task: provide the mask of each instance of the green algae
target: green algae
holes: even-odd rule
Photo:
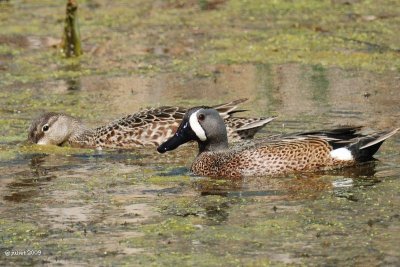
[[[63,93],[55,94],[47,94],[43,89],[39,94],[35,88],[27,87],[29,88],[14,89],[12,95],[6,90],[0,91],[0,103],[2,107],[0,122],[0,143],[18,142],[26,142],[28,135],[28,131],[31,121],[34,117],[26,114],[39,114],[38,110],[47,111],[64,112],[73,116],[79,117],[83,119],[96,117],[96,113],[86,113],[87,106],[96,101],[91,95],[84,95],[78,99],[74,93],[68,94]],[[37,153],[64,154],[73,153],[79,150],[68,149],[63,149],[52,146],[47,147],[33,146],[27,146],[24,145],[11,148],[0,149],[0,158],[5,159],[9,159],[22,154]],[[17,118],[21,116],[27,116],[22,120]],[[85,149],[80,151],[84,153]],[[96,108],[91,109],[95,110]]]
[[[178,175],[180,176],[161,176],[153,175],[146,180],[146,181],[152,184],[156,184],[163,185],[173,184],[177,182],[182,183],[189,183],[189,178],[187,175],[186,177],[184,176]]]
[[[188,147],[184,153],[162,158],[148,149],[123,152],[106,150],[101,153],[88,149],[24,144],[30,120],[42,111],[61,111],[81,118],[90,125],[97,125],[122,114],[108,105],[117,95],[130,96],[125,91],[107,95],[117,84],[112,80],[127,76],[140,77],[149,86],[140,88],[162,87],[162,96],[150,103],[156,105],[169,101],[173,104],[188,106],[203,104],[215,104],[238,96],[228,93],[247,73],[224,77],[229,64],[236,63],[238,67],[254,66],[253,78],[242,89],[252,88],[239,96],[252,98],[244,108],[257,116],[276,114],[281,116],[265,132],[285,133],[346,122],[360,123],[381,128],[392,127],[398,116],[397,82],[398,54],[398,4],[370,1],[341,4],[337,1],[234,1],[227,1],[212,10],[201,10],[198,1],[181,1],[184,5],[146,1],[106,2],[81,1],[81,28],[84,39],[85,55],[78,59],[66,60],[57,56],[57,50],[42,43],[37,48],[12,42],[0,45],[0,61],[5,62],[5,71],[1,70],[0,152],[2,188],[0,236],[8,248],[30,248],[43,249],[46,258],[0,258],[1,265],[35,264],[158,266],[162,265],[243,266],[344,265],[397,265],[399,236],[398,137],[385,144],[376,171],[355,176],[352,186],[333,188],[332,181],[353,178],[348,174],[302,177],[284,177],[276,184],[268,179],[252,183],[251,179],[236,184],[225,181],[200,181],[190,178],[181,166],[189,166],[195,154]],[[26,8],[20,8],[18,1],[10,1],[9,14],[0,11],[2,34],[60,38],[65,1],[47,1],[40,4],[24,3]],[[293,99],[300,104],[287,111],[293,102],[285,74],[300,80],[292,85],[311,93],[305,97]],[[172,92],[173,98],[165,98],[167,93],[163,86],[169,83],[186,89]],[[178,79],[172,82],[158,75],[171,72]],[[92,82],[112,84],[105,89],[88,86]],[[221,92],[200,93],[215,84]],[[148,104],[140,96],[133,110]],[[300,70],[297,75],[284,69],[293,66]],[[123,85],[135,89],[137,80]],[[222,72],[208,64],[223,65]],[[370,14],[377,16],[370,21],[362,17]],[[219,83],[220,79],[232,79],[233,83]],[[343,87],[334,87],[338,80],[345,82]],[[65,89],[69,80],[74,90]],[[345,68],[338,76],[336,67]],[[365,92],[372,92],[371,98],[364,97]],[[354,89],[351,94],[346,94],[348,88]],[[310,109],[303,108],[308,100]],[[332,98],[336,94],[340,95],[339,100]],[[394,118],[385,122],[384,117]],[[370,74],[376,71],[386,74]]]
[[[42,196],[35,200],[38,205],[49,202],[52,194],[58,195],[58,200],[50,205],[53,209],[76,207],[80,208],[93,205],[94,213],[90,219],[71,220],[69,216],[59,219],[60,226],[53,226],[49,229],[39,228],[30,223],[24,224],[4,222],[4,229],[8,229],[7,240],[12,240],[9,246],[36,244],[47,253],[52,252],[50,258],[70,260],[74,262],[99,262],[111,264],[140,264],[153,265],[167,264],[231,265],[260,266],[295,264],[312,264],[311,259],[322,259],[333,253],[337,253],[336,249],[348,250],[341,259],[335,258],[337,264],[345,263],[362,248],[353,243],[355,236],[367,243],[377,239],[386,240],[385,233],[379,230],[388,226],[395,217],[398,203],[387,204],[388,199],[381,199],[379,187],[368,191],[368,195],[362,196],[366,188],[351,189],[366,205],[368,212],[360,212],[360,206],[356,203],[337,197],[329,191],[322,192],[322,196],[310,202],[298,201],[274,201],[270,203],[258,197],[226,197],[217,195],[201,196],[174,196],[155,194],[158,213],[138,223],[131,223],[143,217],[143,207],[135,213],[123,212],[126,206],[143,202],[137,197],[125,194],[137,186],[153,187],[150,177],[155,176],[154,172],[148,171],[149,179],[137,180],[137,171],[131,170],[122,175],[117,166],[113,166],[104,161],[100,161],[99,169],[88,177],[74,175],[73,168],[65,173],[61,172],[59,177],[46,186],[51,193]],[[375,208],[388,215],[377,220],[370,215]],[[386,184],[386,192],[389,196],[396,191],[396,187]],[[338,218],[332,211],[342,210],[344,217]],[[134,231],[141,234],[132,237],[127,237],[127,231]],[[175,176],[171,179],[167,177],[168,185],[176,183]],[[355,264],[363,262],[356,258],[349,261]],[[87,158],[85,166],[89,166],[92,159]],[[119,232],[123,235],[119,237],[109,237]],[[124,255],[119,249],[133,252]],[[141,195],[145,202],[155,203]],[[68,203],[62,192],[68,193]],[[17,239],[11,239],[12,233],[16,233]],[[80,212],[84,215],[88,212],[85,208]],[[290,256],[286,255],[281,251],[290,251]],[[50,160],[47,166],[55,165]],[[48,219],[55,218],[52,212]],[[64,160],[73,160],[70,156]],[[382,244],[373,244],[379,248]]]
[[[351,245],[346,242],[339,243],[341,239],[349,239],[346,223],[355,223],[354,218],[344,221],[331,220],[331,215],[327,212],[321,216],[319,209],[326,209],[340,203],[340,200],[325,195],[320,203],[315,203],[312,209],[303,209],[295,213],[286,211],[275,213],[271,210],[268,217],[247,221],[242,219],[250,212],[254,212],[252,203],[244,203],[231,207],[230,214],[239,218],[230,218],[230,227],[226,228],[222,225],[210,225],[203,220],[207,218],[191,215],[187,215],[179,219],[181,213],[176,217],[145,227],[146,236],[127,241],[133,247],[154,247],[159,255],[163,255],[162,261],[168,262],[179,258],[179,262],[184,262],[188,259],[195,259],[201,253],[207,255],[207,260],[213,259],[218,256],[221,249],[226,254],[234,256],[229,261],[234,259],[242,264],[248,264],[252,262],[258,262],[273,263],[280,251],[293,249],[306,240],[315,239],[315,246],[320,246],[323,252],[330,247]],[[264,252],[267,248],[271,249],[271,245],[266,242],[265,237],[269,240],[279,240],[281,248],[273,253],[264,254],[259,252],[258,256],[251,260],[245,256],[247,252],[258,250]],[[299,259],[305,260],[317,252],[306,249],[298,255]],[[363,239],[370,240],[373,235],[382,235],[377,231],[369,232]],[[356,233],[353,230],[352,234],[363,236],[363,230]],[[360,259],[352,259],[352,263],[360,263]],[[191,252],[187,251],[188,246],[195,250]],[[351,249],[346,255],[350,255],[355,252]],[[171,251],[180,251],[180,253],[171,253]],[[240,259],[235,257],[242,255]],[[222,259],[223,263],[228,259]]]
[[[225,218],[227,214],[226,210],[232,205],[236,203],[241,202],[241,199],[229,199],[219,196],[211,196],[213,195],[200,198],[194,197],[192,196],[188,197],[172,198],[172,199],[160,202],[160,207],[159,208],[161,212],[168,215],[181,216],[183,217],[192,216],[208,217],[211,223],[221,221]]]
[[[254,63],[258,64],[295,62],[330,67],[334,66],[349,69],[361,69],[380,72],[400,69],[398,41],[397,31],[399,6],[396,2],[383,4],[379,1],[346,3],[327,1],[248,1],[238,0],[225,2],[215,9],[202,11],[197,5],[187,4],[180,5],[168,4],[153,5],[148,1],[139,0],[128,3],[113,4],[98,1],[98,6],[90,12],[90,4],[83,2],[81,8],[81,35],[90,37],[84,39],[83,50],[87,52],[81,63],[81,70],[74,72],[62,71],[64,59],[58,58],[56,51],[44,42],[35,50],[28,46],[9,51],[8,44],[3,44],[0,50],[6,53],[12,53],[19,68],[11,70],[10,75],[2,75],[2,84],[25,83],[55,78],[80,77],[92,74],[133,73],[151,74],[172,71],[197,73],[205,65],[215,64]],[[57,38],[61,36],[63,0],[48,5],[44,4],[30,6],[38,13],[34,16],[28,16],[27,9],[21,11],[16,4],[12,9],[24,16],[31,18],[28,24],[5,13],[7,24],[2,26],[4,36],[14,34]],[[166,53],[151,53],[159,48],[165,49]],[[124,53],[124,57],[118,57],[116,50]],[[107,64],[114,58],[119,60],[113,64]],[[49,22],[43,28],[44,20]]]
[[[46,236],[46,233],[40,229],[36,226],[30,223],[19,222],[8,220],[0,219],[0,234],[2,238],[2,248],[7,247],[19,247],[28,245],[33,249],[41,249],[40,242],[39,242],[42,238]]]
[[[204,264],[219,264],[228,262],[238,264],[264,264],[269,265],[271,261],[268,256],[261,254],[255,258],[245,256],[248,251],[263,249],[265,244],[264,237],[268,236],[272,239],[278,238],[280,239],[287,238],[294,234],[299,225],[296,221],[288,222],[287,218],[277,219],[270,219],[258,221],[247,222],[239,221],[231,222],[231,227],[226,228],[221,225],[213,223],[213,224],[206,223],[207,219],[206,216],[200,216],[187,215],[180,218],[176,217],[144,227],[146,234],[144,237],[127,240],[129,245],[135,247],[152,247],[157,250],[157,254],[164,255],[162,259],[157,260],[157,262],[167,262],[179,260],[180,263],[195,261],[202,255],[208,255],[204,260]],[[235,210],[239,207],[232,206]],[[209,199],[215,200],[215,196]],[[230,244],[228,248],[225,244]],[[178,253],[171,251],[180,251]]]

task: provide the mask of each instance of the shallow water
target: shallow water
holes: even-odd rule
[[[269,265],[352,266],[400,266],[400,239],[400,133],[387,140],[376,155],[377,161],[357,167],[323,173],[287,175],[280,177],[250,177],[237,181],[215,180],[190,176],[187,170],[196,154],[195,146],[185,146],[173,152],[160,155],[152,148],[122,151],[80,149],[35,146],[26,142],[27,129],[31,120],[43,111],[60,111],[77,116],[93,127],[148,106],[173,105],[189,106],[221,103],[244,97],[250,98],[242,106],[246,116],[279,116],[257,136],[333,127],[339,125],[365,125],[365,132],[399,127],[400,114],[399,71],[387,69],[378,73],[361,68],[355,70],[311,64],[250,62],[207,64],[195,71],[172,61],[189,52],[185,49],[201,50],[197,44],[176,30],[187,26],[184,20],[177,22],[179,27],[168,30],[157,25],[168,20],[160,16],[161,22],[151,20],[151,12],[140,17],[146,22],[134,21],[135,28],[150,27],[146,32],[138,32],[121,16],[113,20],[108,17],[102,1],[83,2],[96,16],[86,11],[83,32],[87,34],[96,26],[102,28],[86,42],[86,52],[96,50],[97,59],[83,58],[81,62],[60,63],[57,56],[47,50],[58,29],[50,26],[56,21],[55,5],[23,5],[24,1],[9,1],[16,6],[7,8],[18,14],[31,14],[33,20],[27,29],[40,32],[36,36],[24,38],[26,34],[16,23],[6,27],[1,41],[12,48],[0,48],[0,126],[0,266],[41,264],[58,265],[130,265],[265,266]],[[6,256],[5,251],[41,251],[41,256]],[[174,15],[176,11],[162,1],[155,1],[149,10],[167,9]],[[160,38],[161,44],[152,44],[149,54],[143,47],[164,31],[166,36]],[[164,49],[164,39],[176,41],[176,50]],[[124,9],[126,5],[110,4],[109,12]],[[205,30],[197,29],[193,38],[198,42]],[[153,64],[155,70],[146,66],[137,65],[140,60]],[[138,44],[126,45],[128,38],[137,38]],[[258,26],[257,18],[246,20],[253,27]],[[105,53],[93,43],[104,42]],[[207,13],[214,18],[219,18],[218,10]],[[107,27],[96,25],[98,17]],[[168,67],[177,64],[182,71]],[[183,9],[190,15],[195,11]],[[46,68],[41,75],[39,68]],[[96,72],[96,63],[101,71]],[[26,69],[35,75],[29,76]]]
[[[328,173],[250,178],[239,181],[208,180],[189,176],[187,169],[196,152],[194,146],[186,146],[172,153],[160,155],[153,149],[140,149],[132,151],[96,151],[67,148],[37,147],[23,142],[30,117],[21,112],[3,116],[3,122],[13,118],[19,129],[3,128],[3,139],[1,143],[2,159],[0,163],[1,218],[2,249],[41,249],[44,256],[26,257],[2,257],[3,263],[27,263],[74,264],[78,263],[131,264],[173,264],[177,262],[188,264],[240,264],[261,265],[269,263],[318,265],[322,263],[330,265],[397,265],[399,258],[397,247],[399,237],[400,136],[396,135],[384,144],[377,155],[378,161],[367,165]],[[64,81],[28,85],[9,91],[17,97],[29,93],[32,102],[44,103],[49,99],[44,92],[56,84],[56,95],[80,99],[88,109],[97,104],[91,102],[92,96],[104,97],[113,107],[109,113],[99,109],[93,117],[87,116],[88,123],[94,125],[138,109],[146,104],[155,105],[159,102],[182,105],[208,103],[213,104],[245,96],[253,96],[243,106],[252,115],[280,115],[259,136],[284,132],[322,128],[343,124],[362,124],[376,130],[395,127],[399,119],[399,87],[392,82],[396,77],[329,69],[315,71],[312,67],[290,64],[278,66],[223,66],[216,82],[211,78],[191,79],[170,74],[143,79],[144,88],[128,88],[125,84],[133,84],[142,77],[107,78],[95,76],[79,80],[81,89],[69,92]],[[92,89],[98,82],[117,89],[113,91],[101,88]],[[7,140],[8,132],[18,131],[24,132],[11,140]],[[214,88],[229,88],[229,93],[217,92]],[[2,100],[4,109],[12,109],[6,100]],[[153,90],[151,94],[143,93],[147,86]],[[190,98],[196,92],[199,98]],[[371,92],[371,96],[365,97],[365,92]]]

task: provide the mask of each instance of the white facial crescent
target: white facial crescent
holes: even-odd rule
[[[190,116],[189,121],[191,127],[194,132],[198,138],[202,141],[208,140],[207,139],[204,129],[203,129],[198,121],[197,117],[197,113],[200,111],[198,110]]]

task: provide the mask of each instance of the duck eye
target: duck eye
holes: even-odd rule
[[[205,117],[205,115],[203,114],[199,114],[198,117],[199,122],[200,121],[204,121]]]
[[[49,130],[49,125],[46,124],[42,127],[42,131],[45,132]]]

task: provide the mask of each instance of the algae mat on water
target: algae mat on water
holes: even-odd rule
[[[313,1],[309,0],[291,1],[234,0],[228,1],[146,1],[141,0],[112,2],[106,1],[80,1],[79,13],[84,55],[78,60],[64,60],[55,47],[61,40],[65,0],[32,2],[16,1],[0,1],[0,25],[2,29],[0,36],[0,66],[1,84],[11,84],[15,82],[29,82],[41,80],[77,77],[95,74],[117,75],[135,73],[152,73],[174,71],[189,72],[200,75],[211,75],[205,66],[212,64],[251,63],[283,63],[292,62],[377,71],[398,71],[400,65],[399,46],[400,4],[396,1]],[[208,8],[202,9],[202,2],[209,3]]]
[[[79,17],[84,56],[70,60],[64,59],[56,48],[62,37],[66,0],[38,1],[9,0],[0,2],[0,188],[0,266],[42,264],[46,265],[131,266],[291,266],[295,265],[370,266],[396,266],[400,264],[399,245],[400,136],[394,136],[383,145],[374,163],[336,172],[278,177],[254,177],[238,181],[214,180],[191,177],[187,171],[196,153],[193,145],[164,156],[149,148],[127,151],[97,151],[63,147],[40,147],[25,143],[30,120],[42,111],[62,111],[80,118],[93,128],[145,106],[172,105],[187,106],[222,103],[243,97],[250,98],[241,108],[249,110],[247,116],[280,115],[260,136],[329,127],[341,124],[363,124],[376,130],[399,126],[399,24],[400,4],[396,1],[305,1],[143,0],[123,1],[79,0]],[[42,251],[40,256],[6,256],[6,251],[22,252],[27,250]]]

